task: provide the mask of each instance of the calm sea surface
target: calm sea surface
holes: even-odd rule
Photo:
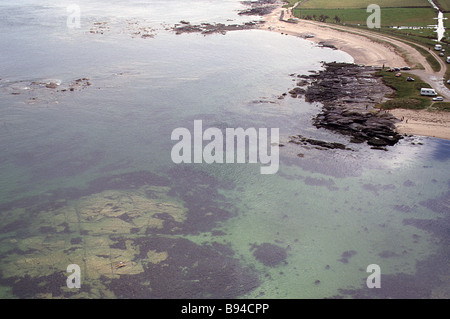
[[[0,298],[445,298],[449,298],[450,174],[450,141],[421,137],[407,137],[386,152],[348,143],[348,138],[312,127],[311,120],[320,110],[320,105],[281,95],[294,87],[298,76],[322,69],[322,61],[354,62],[348,54],[316,46],[306,40],[258,30],[235,31],[223,34],[176,34],[169,28],[182,20],[194,23],[241,23],[260,19],[236,14],[245,8],[238,0],[158,1],[75,1],[80,11],[80,28],[67,28],[67,17],[74,13],[71,1],[4,1],[0,4],[0,240]],[[260,164],[173,164],[171,132],[180,126],[193,131],[194,120],[202,120],[204,128],[280,128],[280,169],[275,175],[260,175]],[[347,144],[354,150],[322,150],[287,144],[288,136],[297,135]],[[377,264],[381,271],[381,288],[367,288],[368,265]],[[80,265],[81,288],[67,288],[68,265]]]

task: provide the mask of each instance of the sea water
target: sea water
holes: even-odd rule
[[[348,54],[320,47],[303,39],[259,30],[236,31],[225,34],[175,34],[170,28],[182,20],[194,23],[243,23],[261,18],[240,16],[236,12],[246,8],[238,1],[107,1],[78,1],[81,28],[69,28],[67,23],[69,2],[47,0],[38,4],[32,1],[3,1],[0,7],[1,24],[0,55],[0,296],[4,298],[177,298],[365,298],[448,297],[449,182],[449,141],[423,137],[407,137],[386,152],[350,143],[347,138],[312,126],[312,120],[322,105],[281,95],[296,86],[299,77],[321,69],[323,61],[354,62]],[[194,120],[202,120],[204,127],[229,128],[280,128],[280,168],[276,175],[261,175],[259,164],[174,164],[170,156],[173,145],[170,132],[179,127],[193,129]],[[327,150],[288,144],[289,135],[299,135],[348,145],[352,150]],[[79,264],[82,280],[80,289],[66,287],[68,265]],[[372,263],[381,267],[381,288],[368,288],[366,283]],[[57,83],[57,88],[45,87],[49,83]]]

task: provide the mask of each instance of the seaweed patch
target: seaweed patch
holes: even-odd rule
[[[274,267],[282,263],[286,263],[287,254],[286,249],[276,245],[268,243],[264,243],[259,245],[253,244],[250,249],[253,250],[253,254],[255,258],[266,266]]]
[[[346,264],[349,262],[349,258],[353,257],[357,252],[353,250],[349,250],[351,251],[346,251],[342,253],[341,257],[342,258],[337,261],[339,261]]]
[[[249,267],[242,266],[239,260],[232,256],[232,252],[227,246],[216,243],[212,245],[199,245],[182,238],[170,238],[156,237],[154,238],[139,238],[133,243],[140,247],[140,253],[137,257],[145,263],[143,273],[135,275],[126,275],[111,279],[103,278],[104,282],[117,297],[134,298],[236,298],[256,288],[259,284],[259,280],[254,270]],[[148,256],[159,259],[151,261]]]
[[[229,245],[215,243],[197,244],[180,236],[205,233],[225,234],[217,229],[218,223],[235,215],[237,211],[219,192],[219,188],[232,189],[234,184],[220,181],[208,174],[193,170],[181,168],[170,172],[171,179],[143,171],[103,177],[93,180],[86,189],[69,188],[56,190],[43,196],[35,196],[3,204],[4,230],[21,232],[21,237],[5,237],[1,242],[4,249],[0,255],[0,284],[11,287],[13,297],[36,298],[118,298],[188,298],[236,298],[256,288],[260,284],[257,273],[234,256],[234,252]],[[68,264],[79,264],[84,271],[82,288],[76,292],[65,287],[66,276],[64,272]],[[26,216],[26,222],[15,222],[20,215]]]
[[[445,214],[450,214],[450,192],[447,192],[438,197],[433,199],[429,199],[425,201],[420,202],[421,205],[428,208],[433,211],[438,213]]]

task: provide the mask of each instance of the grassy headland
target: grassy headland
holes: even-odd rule
[[[391,99],[382,105],[383,110],[384,109],[404,108],[411,109],[424,109],[431,105],[431,98],[422,96],[420,94],[420,88],[432,88],[429,84],[425,82],[413,75],[408,73],[404,73],[399,77],[396,76],[396,72],[390,72],[383,70],[376,73],[377,76],[381,76],[385,84],[395,90],[394,93],[387,97]],[[410,82],[405,79],[410,76],[415,80]]]
[[[415,75],[402,72],[401,76],[397,77],[395,72],[389,72],[385,70],[382,70],[376,73],[376,76],[380,76],[383,78],[383,82],[394,90],[394,93],[390,96],[386,96],[390,99],[379,107],[387,110],[399,108],[419,110],[423,109],[443,111],[450,111],[450,102],[434,102],[431,97],[422,96],[420,93],[420,88],[431,88],[431,86]],[[406,81],[408,77],[414,78],[414,81]]]
[[[375,2],[381,7],[381,17],[380,22],[382,26],[378,29],[369,29],[367,26],[367,19],[372,12],[367,12],[367,7],[374,1],[358,0],[337,0],[333,1],[321,0],[286,0],[291,7],[297,4],[293,10],[293,14],[298,18],[302,19],[319,21],[337,25],[343,25],[371,31],[391,37],[404,42],[412,46],[424,56],[432,69],[437,73],[442,69],[437,59],[436,55],[432,54],[433,48],[436,43],[436,34],[433,25],[437,25],[437,12],[427,0],[382,0]],[[438,58],[446,61],[447,56],[450,56],[450,35],[446,31],[441,43],[448,52],[445,52]],[[450,12],[450,0],[439,0],[438,6]],[[450,68],[446,69],[445,80],[450,79]],[[450,84],[446,85],[450,88]]]

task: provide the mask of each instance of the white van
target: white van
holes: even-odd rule
[[[438,51],[442,50],[442,45],[438,44],[436,44],[434,48],[437,52]]]
[[[449,63],[450,63],[450,57],[449,55],[446,59],[446,62]]]
[[[421,88],[421,95],[426,96],[437,96],[437,94],[434,89],[426,88]]]

